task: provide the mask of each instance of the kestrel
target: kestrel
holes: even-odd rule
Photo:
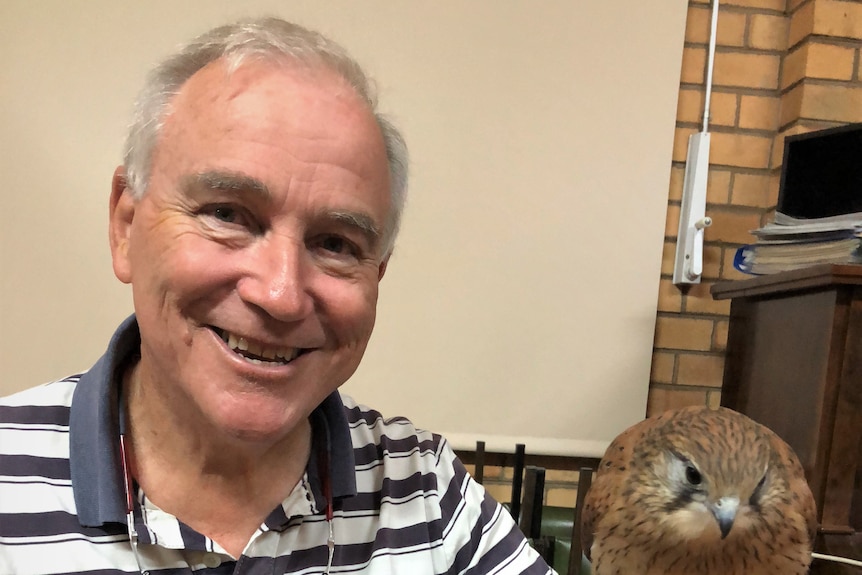
[[[669,411],[636,424],[619,435],[607,449],[585,501],[582,516],[583,547],[592,562],[594,575],[804,575],[808,572],[816,526],[816,506],[799,461],[792,449],[771,430],[743,415],[725,408],[695,407]]]

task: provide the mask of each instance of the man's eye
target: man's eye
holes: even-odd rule
[[[348,243],[342,238],[330,236],[321,240],[320,245],[323,250],[341,254],[349,251]]]
[[[359,253],[359,249],[354,243],[347,239],[336,235],[327,235],[317,239],[316,244],[317,248],[328,255],[342,257],[356,257]]]
[[[226,224],[232,227],[241,227],[249,229],[256,233],[259,231],[259,226],[254,216],[243,208],[229,205],[215,205],[202,208],[201,214],[213,219],[215,224]]]
[[[237,211],[233,208],[224,206],[220,206],[213,209],[212,213],[215,218],[223,222],[230,223],[235,223],[237,216]]]

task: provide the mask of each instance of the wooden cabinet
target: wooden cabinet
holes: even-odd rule
[[[732,299],[721,405],[741,412],[770,427],[792,446],[802,462],[817,503],[820,532],[817,545],[819,551],[862,559],[862,368],[862,265],[820,265],[802,270],[713,285],[712,292],[715,299]],[[842,568],[821,568],[819,561],[812,573],[843,573]]]

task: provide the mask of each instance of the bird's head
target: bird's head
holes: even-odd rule
[[[716,526],[721,539],[727,537],[738,518],[743,522],[752,514],[758,512],[769,472],[768,465],[751,462],[752,471],[761,470],[754,475],[741,469],[733,469],[727,460],[715,462],[710,459],[697,458],[669,449],[656,471],[657,478],[662,482],[668,496],[665,508],[669,522],[682,534],[689,534],[695,538],[715,531]]]
[[[636,455],[640,478],[646,491],[653,492],[643,500],[659,519],[659,528],[674,540],[718,541],[731,535],[742,536],[756,522],[767,491],[773,484],[770,463],[771,446],[762,426],[737,413],[727,410],[700,409],[678,412],[653,429],[644,438],[642,451]]]

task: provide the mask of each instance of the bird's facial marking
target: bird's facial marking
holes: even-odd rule
[[[671,538],[681,540],[692,540],[700,538],[710,529],[714,529],[715,521],[714,516],[710,509],[708,479],[701,471],[695,461],[674,449],[668,449],[665,453],[663,464],[654,470],[655,476],[661,487],[659,492],[663,493],[660,513],[665,519],[664,523],[667,533]]]
[[[765,491],[769,469],[767,468],[751,495],[749,499],[749,506],[755,510],[759,510],[762,497]]]
[[[756,487],[751,487],[753,480],[747,489],[738,483],[731,487],[722,474],[726,470],[707,461],[705,470],[698,462],[698,447],[680,448],[675,446],[666,448],[663,466],[654,469],[667,494],[662,508],[667,518],[666,525],[676,536],[686,540],[717,541],[731,536],[731,527],[735,533],[748,531],[761,509],[761,503],[767,500],[770,487],[767,467],[760,476],[755,475]]]

